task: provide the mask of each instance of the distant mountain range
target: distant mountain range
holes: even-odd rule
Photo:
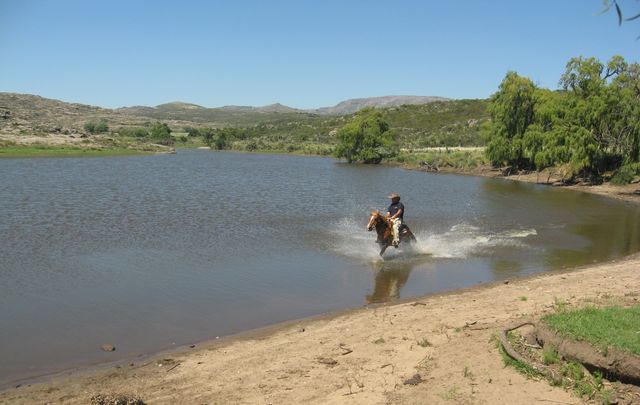
[[[354,113],[366,107],[385,108],[406,105],[426,105],[434,102],[452,101],[441,97],[405,96],[389,96],[353,99],[343,101],[332,107],[305,110],[289,107],[278,103],[260,107],[244,106],[228,106],[209,108],[190,103],[174,102],[159,105],[154,107],[144,106],[134,106],[111,109],[75,103],[70,103],[34,95],[0,92],[0,131],[13,133],[38,131],[45,132],[54,132],[72,128],[81,129],[85,122],[102,120],[112,125],[140,125],[151,120],[161,120],[177,126],[196,125],[219,126],[250,126],[259,123],[273,123],[286,121],[299,122],[321,116],[337,117]]]
[[[323,107],[315,109],[299,109],[291,107],[278,103],[260,107],[246,106],[234,106],[234,105],[212,108],[208,108],[194,104],[181,102],[173,102],[159,105],[155,107],[138,106],[130,107],[124,107],[116,110],[127,114],[140,115],[145,113],[154,115],[158,112],[171,113],[188,111],[193,112],[211,110],[221,110],[236,113],[249,112],[268,113],[308,113],[322,115],[346,115],[354,113],[366,107],[383,108],[404,105],[411,105],[426,104],[437,101],[447,101],[452,100],[447,98],[431,96],[387,96],[351,99],[343,101],[331,107]]]

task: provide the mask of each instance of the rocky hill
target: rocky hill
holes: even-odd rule
[[[28,131],[43,132],[60,132],[64,129],[70,129],[77,126],[78,121],[82,122],[99,117],[103,118],[112,114],[111,110],[82,104],[68,103],[57,100],[49,99],[34,95],[9,93],[0,93],[0,129],[4,132]]]
[[[265,124],[298,121],[304,122],[319,116],[339,116],[351,114],[365,107],[384,108],[403,105],[419,105],[448,100],[440,97],[404,96],[390,96],[354,99],[343,101],[335,106],[309,110],[300,110],[277,103],[261,107],[243,106],[229,106],[209,108],[194,104],[181,102],[172,102],[153,107],[145,106],[136,106],[111,109],[50,99],[28,94],[0,93],[0,131],[15,133],[37,132],[50,133],[64,132],[71,133],[80,131],[85,123],[92,121],[104,121],[111,127],[141,125],[150,121],[159,120],[175,126],[184,126],[193,125],[218,127],[227,126],[249,126],[261,123]]]
[[[354,113],[366,107],[382,108],[393,107],[404,105],[414,105],[427,104],[438,101],[447,101],[452,100],[443,97],[423,96],[383,96],[379,97],[361,98],[345,100],[332,107],[325,107],[308,111],[313,113],[325,115],[346,115]]]
[[[153,118],[159,120],[169,120],[186,121],[213,126],[240,125],[251,125],[260,122],[268,122],[285,118],[294,119],[299,115],[305,115],[309,112],[288,107],[278,103],[260,107],[246,106],[227,106],[212,108],[208,108],[193,104],[178,102],[171,102],[154,107],[138,106],[120,108],[114,111],[128,116]]]

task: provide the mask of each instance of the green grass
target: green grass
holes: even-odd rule
[[[615,393],[609,388],[605,389],[603,382],[604,378],[602,372],[595,370],[592,375],[588,373],[582,364],[572,361],[564,361],[555,349],[544,347],[542,355],[542,361],[547,366],[555,364],[555,368],[559,370],[559,375],[553,374],[546,377],[551,385],[568,389],[573,389],[580,397],[592,399],[597,398],[603,404],[610,404],[615,397]],[[496,344],[505,365],[513,367],[522,374],[530,378],[536,378],[544,375],[528,364],[515,360],[508,355],[499,340],[494,336]],[[606,317],[615,322],[621,321],[625,328],[630,325],[625,321],[631,318],[638,319],[637,312],[640,306],[630,308],[623,308],[613,307],[594,311],[610,314]],[[568,311],[548,316],[542,319],[553,318],[574,319],[574,315],[579,312],[591,312],[592,308],[588,308],[584,310]],[[517,338],[513,333],[508,333],[507,337],[513,346]],[[601,322],[601,318],[586,317],[581,319],[593,322]],[[637,320],[632,323],[632,331],[638,331]],[[636,344],[640,344],[637,337],[633,339]],[[608,327],[612,327],[607,322],[602,323]],[[465,378],[468,371],[465,367]],[[570,323],[563,320],[563,324]],[[621,310],[624,314],[619,316]]]
[[[604,349],[610,346],[633,354],[640,355],[640,304],[627,308],[619,307],[597,308],[589,307],[581,309],[562,312],[545,316],[541,319],[550,327],[577,340],[585,341]]]
[[[117,156],[138,155],[148,153],[143,151],[131,149],[123,147],[85,148],[80,148],[67,146],[21,145],[0,145],[0,158],[37,157],[65,157],[98,156]]]
[[[572,382],[573,388],[581,397],[592,397],[595,392],[599,389],[597,379],[595,382],[591,382],[587,377],[581,364],[574,362],[569,362],[562,365],[560,372],[563,376],[569,379],[568,381]]]
[[[555,364],[560,364],[560,376],[556,377],[547,376],[546,378],[552,386],[567,388],[572,388],[579,396],[584,397],[591,398],[597,393],[601,398],[603,404],[608,404],[611,393],[603,389],[603,377],[601,373],[597,371],[593,373],[593,379],[585,373],[585,369],[581,364],[574,362],[567,362],[563,363],[561,358],[555,350],[547,350],[543,351],[543,361],[546,365]],[[528,364],[515,360],[508,355],[499,341],[498,344],[498,349],[502,357],[505,366],[512,366],[519,372],[529,378],[535,378],[545,376]],[[508,335],[509,341],[513,343],[515,337],[511,333]]]
[[[559,363],[561,359],[558,353],[555,349],[545,346],[544,350],[543,348],[542,359],[544,364],[547,365]]]

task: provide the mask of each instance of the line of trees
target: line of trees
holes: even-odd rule
[[[494,166],[510,166],[515,170],[539,170],[552,166],[565,166],[571,176],[598,178],[606,171],[617,170],[618,181],[628,181],[640,171],[640,64],[628,63],[620,56],[616,56],[605,64],[594,58],[573,57],[567,64],[565,72],[560,79],[562,90],[556,91],[539,88],[528,78],[520,76],[514,72],[507,73],[498,90],[491,98],[490,111],[492,120],[485,125],[483,132],[487,144],[486,155]]]
[[[205,127],[201,128],[189,127],[184,127],[185,130],[190,137],[195,137],[200,136],[208,146],[218,150],[229,149],[231,146],[231,141],[234,139],[241,139],[241,129],[231,127],[219,128],[215,128]]]

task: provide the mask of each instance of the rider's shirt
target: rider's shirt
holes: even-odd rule
[[[392,203],[388,208],[387,210],[390,214],[392,216],[396,214],[401,208],[402,212],[399,216],[400,219],[403,220],[404,210],[404,205],[400,202],[395,202],[397,203]]]

